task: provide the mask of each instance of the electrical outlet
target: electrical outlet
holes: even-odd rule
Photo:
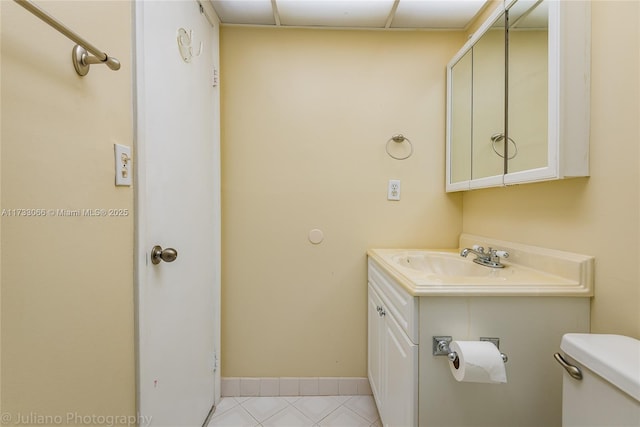
[[[388,194],[387,196],[388,200],[395,201],[399,201],[400,199],[401,184],[400,180],[395,180],[393,179],[388,181]]]

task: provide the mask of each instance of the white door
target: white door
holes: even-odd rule
[[[136,69],[137,173],[138,337],[138,403],[140,416],[152,417],[151,426],[201,426],[219,395],[216,351],[219,347],[220,220],[219,207],[219,95],[213,85],[213,71],[218,55],[218,30],[210,24],[197,1],[136,1]],[[157,264],[151,263],[151,249],[156,245],[177,250],[177,257],[173,262],[161,261]],[[179,48],[179,36],[183,45],[182,54]]]

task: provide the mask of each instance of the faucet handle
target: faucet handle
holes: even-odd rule
[[[504,258],[508,258],[509,257],[509,253],[505,251],[501,250],[494,250],[495,256],[496,256]]]
[[[472,249],[479,252],[484,253],[484,248],[481,246],[476,244],[472,246]]]

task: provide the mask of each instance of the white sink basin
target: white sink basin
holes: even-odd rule
[[[505,264],[505,268],[490,268],[471,262],[472,256],[467,259],[462,257],[457,253],[432,251],[411,251],[401,252],[390,256],[392,262],[404,268],[410,269],[445,280],[447,278],[465,277],[482,278],[489,277],[500,280],[504,280],[508,277],[513,275],[515,271],[512,267]]]
[[[492,268],[479,265],[473,262],[475,255],[469,254],[467,258],[460,257],[460,249],[450,250],[428,249],[421,250],[397,249],[372,249],[368,251],[369,258],[400,283],[414,296],[439,295],[494,295],[498,296],[519,295],[540,295],[593,296],[593,257],[501,241],[484,240],[471,240],[487,247],[492,247],[507,250],[511,256],[502,262],[505,268]],[[461,247],[470,247],[469,236],[465,235],[461,237]],[[474,239],[480,239],[475,236],[470,236]]]

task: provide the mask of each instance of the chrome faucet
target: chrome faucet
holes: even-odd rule
[[[476,258],[472,260],[478,264],[489,267],[494,268],[504,268],[504,265],[500,263],[500,258],[508,258],[509,256],[508,252],[500,250],[496,250],[490,247],[489,247],[487,252],[485,252],[484,247],[475,244],[472,248],[466,248],[461,251],[460,255],[463,257],[467,257],[468,253],[476,254]]]

